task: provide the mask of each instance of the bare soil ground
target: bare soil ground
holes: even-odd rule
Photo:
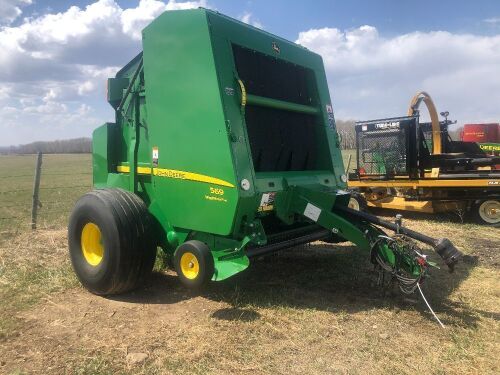
[[[256,260],[246,272],[224,282],[214,283],[200,294],[191,294],[182,287],[174,273],[168,270],[157,270],[144,287],[126,295],[110,298],[94,296],[81,288],[72,273],[67,256],[65,230],[42,230],[34,234],[4,232],[0,234],[0,373],[151,374],[236,374],[315,374],[332,373],[355,374],[378,373],[499,374],[499,341],[500,293],[499,270],[500,230],[418,215],[404,222],[409,227],[437,237],[447,236],[468,255],[452,275],[445,269],[433,270],[432,276],[424,285],[424,292],[447,329],[440,329],[417,294],[406,298],[395,290],[383,291],[376,285],[376,276],[367,256],[348,244],[333,245],[317,243]]]

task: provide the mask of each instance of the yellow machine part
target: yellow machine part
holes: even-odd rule
[[[392,188],[390,187],[399,188],[410,188],[414,189],[427,187],[430,188],[461,187],[486,187],[497,186],[499,183],[497,179],[425,179],[413,180],[405,179],[383,180],[378,181],[376,180],[362,180],[349,180],[348,184],[350,188],[355,187],[375,187]]]
[[[432,99],[428,93],[424,91],[419,91],[412,99],[408,111],[408,116],[412,116],[416,114],[418,110],[419,106],[422,101],[426,104],[430,117],[432,126],[432,141],[433,147],[432,154],[439,154],[442,152],[441,145],[441,132],[438,115],[436,108]]]
[[[438,201],[408,201],[403,197],[390,196],[376,201],[367,201],[368,207],[372,207],[388,209],[420,212],[427,213],[435,213],[463,209],[465,208],[465,202],[457,201],[448,201],[444,202]]]
[[[390,180],[377,180],[367,179],[349,180],[348,183],[349,188],[361,188],[367,203],[368,207],[374,207],[398,210],[402,210],[432,213],[464,209],[466,203],[461,201],[441,201],[437,200],[407,201],[404,197],[392,195],[390,189],[408,190],[423,189],[442,189],[458,187],[465,188],[498,186],[500,183],[497,179],[492,178],[470,179],[440,179],[440,168],[432,168],[432,170],[426,171],[424,179],[410,179],[409,176],[397,176]],[[429,94],[424,91],[419,91],[412,97],[408,111],[408,116],[412,116],[417,115],[421,102],[425,103],[430,116],[432,128],[432,154],[442,154],[442,147],[441,130],[437,111],[433,101]],[[388,194],[379,194],[384,188]]]

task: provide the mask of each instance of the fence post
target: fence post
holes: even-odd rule
[[[32,230],[36,229],[37,215],[39,204],[39,189],[41,173],[42,157],[42,153],[38,152],[36,165],[35,172],[33,188],[32,202],[31,221],[31,226]]]
[[[349,178],[349,170],[352,156],[353,155],[349,154],[348,159],[346,170],[346,176],[348,180]]]

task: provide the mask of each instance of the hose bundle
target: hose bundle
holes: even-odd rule
[[[392,275],[393,279],[398,282],[400,290],[406,294],[411,294],[415,291],[425,275],[426,265],[426,256],[420,253],[418,248],[414,242],[402,235],[397,235],[394,237],[380,235],[372,247],[371,257],[373,262],[379,266],[382,270]],[[388,263],[381,254],[380,247],[386,245],[393,254],[395,258],[394,265]],[[403,269],[404,264],[408,267],[418,267],[420,271],[417,277],[413,275]]]

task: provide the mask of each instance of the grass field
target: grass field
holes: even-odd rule
[[[500,230],[465,224],[452,216],[406,215],[405,225],[429,235],[448,237],[467,255],[454,274],[449,274],[446,269],[434,270],[422,289],[447,329],[440,329],[418,296],[404,297],[394,290],[381,291],[376,284],[377,277],[367,256],[349,244],[331,245],[319,242],[256,260],[246,272],[224,282],[212,284],[201,294],[191,294],[184,289],[173,272],[159,266],[144,287],[126,295],[112,298],[97,297],[83,290],[74,276],[68,260],[65,228],[67,217],[75,200],[91,185],[90,157],[86,155],[44,156],[41,220],[39,231],[28,230],[34,156],[0,157],[0,191],[16,191],[0,194],[0,206],[20,206],[0,208],[0,217],[20,216],[0,223],[0,374],[7,374],[167,374],[171,373],[200,374],[322,374],[326,373],[359,374],[375,373],[496,374],[500,372],[498,356],[499,349],[500,287],[499,260]],[[394,213],[376,212],[384,217]],[[440,261],[430,252],[432,260]]]
[[[82,155],[44,155],[42,161],[42,170],[40,186],[40,203],[38,226],[42,228],[59,228],[65,225],[69,213],[76,199],[91,188],[92,181],[91,168],[91,155],[86,154]],[[36,159],[36,155],[0,156],[0,232],[4,231],[21,230],[31,224],[31,210],[34,174]]]

